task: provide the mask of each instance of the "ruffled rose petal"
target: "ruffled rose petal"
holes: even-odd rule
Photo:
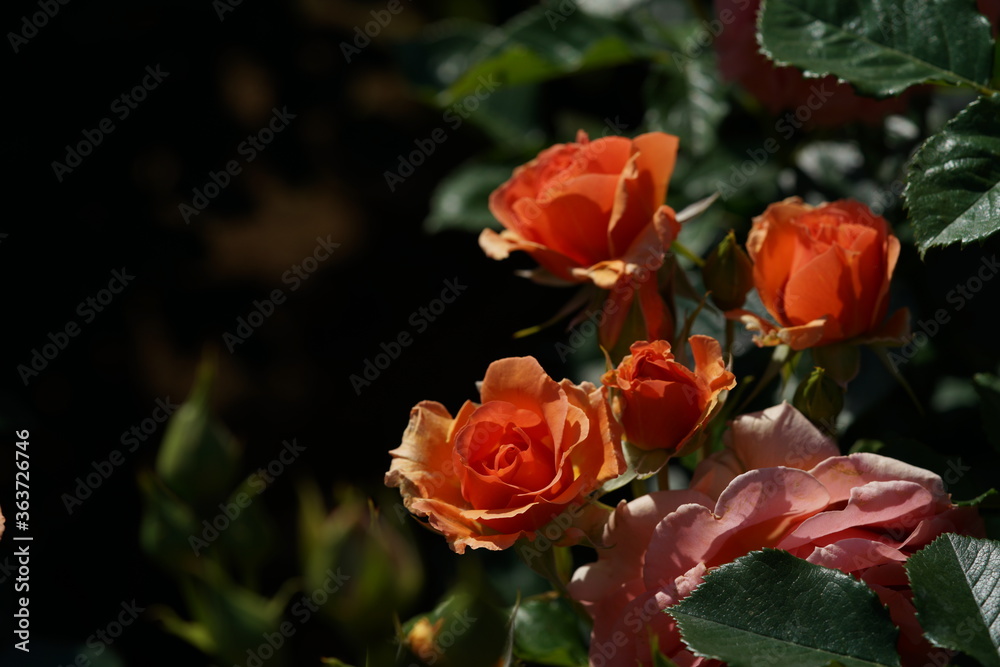
[[[839,454],[837,446],[787,401],[762,411],[741,416],[730,422],[730,429],[725,435],[726,448],[710,456],[697,466],[690,487],[716,499],[736,476],[749,470],[781,466],[808,470],[826,459]]]
[[[685,505],[669,515],[658,526],[649,544],[646,557],[645,579],[647,587],[662,587],[701,562],[711,567],[726,563],[753,550],[773,546],[799,522],[823,510],[829,504],[829,496],[823,486],[806,472],[787,468],[770,468],[748,472],[736,478],[719,499],[713,511],[701,505]]]
[[[783,548],[791,549],[806,543],[820,541],[827,535],[831,535],[850,528],[872,527],[884,530],[898,539],[912,532],[923,517],[935,513],[938,503],[934,495],[921,485],[907,481],[894,480],[871,482],[852,489],[848,503],[843,509],[823,512],[804,521],[782,542]]]
[[[891,458],[869,453],[857,453],[846,456],[832,457],[822,462],[810,470],[811,474],[825,486],[831,495],[831,502],[837,503],[848,500],[854,488],[875,481],[908,481],[916,483],[930,492],[937,502],[937,507],[943,510],[950,505],[949,496],[940,477],[932,472]]]
[[[448,438],[453,421],[446,408],[439,403],[424,401],[414,407],[400,447],[389,452],[393,459],[390,469],[385,476],[385,485],[392,487],[399,487],[406,502],[415,497],[438,497],[447,502],[458,504],[463,503],[451,446]]]

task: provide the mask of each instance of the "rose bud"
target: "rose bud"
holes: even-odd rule
[[[719,402],[721,392],[736,386],[735,376],[726,369],[718,342],[707,336],[696,335],[689,339],[696,367],[694,372],[674,360],[670,344],[665,341],[637,342],[630,347],[631,354],[623,359],[617,368],[605,374],[602,383],[616,390],[613,400],[616,415],[622,423],[627,441],[644,450],[662,449],[675,452],[681,449],[709,419]]]
[[[812,372],[809,377],[802,381],[796,389],[792,404],[797,409],[814,423],[820,426],[829,433],[834,433],[836,419],[843,408],[844,402],[844,389],[826,373],[824,369],[817,367]]]
[[[705,287],[709,290],[713,303],[723,310],[730,310],[739,308],[744,304],[746,295],[753,287],[753,265],[746,253],[737,244],[734,233],[731,229],[721,242],[713,250],[706,259],[702,271]]]

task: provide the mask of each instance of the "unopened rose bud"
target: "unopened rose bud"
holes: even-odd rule
[[[753,286],[753,266],[748,256],[737,243],[734,233],[731,229],[726,236],[708,256],[702,269],[705,286],[710,291],[712,301],[723,311],[737,309],[743,305],[747,294]]]
[[[816,367],[807,379],[801,382],[797,388],[793,400],[793,405],[802,413],[814,423],[821,426],[829,432],[833,432],[835,421],[844,406],[844,389],[827,374],[823,368]]]
[[[417,655],[423,657],[436,655],[439,651],[436,642],[445,618],[439,618],[435,623],[431,623],[427,617],[421,617],[413,626],[407,634],[405,638],[405,642],[412,652]]]

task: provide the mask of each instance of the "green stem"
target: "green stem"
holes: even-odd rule
[[[733,344],[735,336],[735,321],[727,318],[725,324],[725,338],[724,359],[728,359],[731,357]]]
[[[661,491],[666,491],[670,490],[669,471],[669,459],[663,466],[657,474],[658,490]]]
[[[673,241],[670,250],[677,254],[685,257],[693,262],[697,266],[700,268],[704,266],[704,260],[678,241]]]
[[[789,358],[790,348],[783,344],[776,347],[771,360],[763,375],[757,385],[734,412],[737,414],[741,413],[756,396],[779,374],[781,368]]]

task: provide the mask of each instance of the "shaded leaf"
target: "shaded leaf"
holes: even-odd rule
[[[928,639],[938,646],[967,653],[975,658],[986,667],[1000,667],[1000,542],[950,534],[945,534],[910,558],[905,564],[911,583],[918,618]]]
[[[980,399],[980,404],[983,426],[989,440],[995,449],[1000,451],[1000,377],[983,373],[974,375],[973,386]]]
[[[446,106],[486,85],[499,87],[539,82],[579,71],[622,64],[637,57],[639,50],[630,31],[614,20],[589,15],[573,6],[573,10],[565,13],[557,9],[543,6],[533,8],[521,14],[484,36],[479,46],[468,59],[474,63],[439,99],[439,104]]]
[[[977,11],[973,0],[843,0],[836,2],[825,0],[764,0],[759,19],[759,39],[763,52],[780,65],[793,65],[813,76],[835,75],[851,83],[860,93],[880,97],[896,95],[912,85],[928,82],[941,82],[984,90],[992,68],[993,46],[989,21]]]
[[[718,144],[718,128],[729,109],[713,56],[710,52],[707,57],[693,58],[675,58],[676,71],[664,64],[651,74],[646,85],[647,111],[644,124],[652,131],[661,131],[676,135],[680,138],[680,147],[695,156],[701,156],[710,152]]]
[[[841,572],[808,563],[782,550],[767,549],[748,554],[706,576],[704,581],[690,596],[667,610],[677,621],[684,640],[697,655],[723,660],[733,667],[768,665],[772,667],[819,667],[835,661],[844,667],[898,666],[900,662],[895,648],[897,631],[875,594],[866,585]]]
[[[523,600],[516,612],[514,631],[514,653],[518,658],[540,664],[570,667],[577,667],[587,664],[588,654],[580,633],[577,615],[568,602],[557,596],[551,594]]]
[[[1000,150],[1000,97],[976,100],[946,124],[941,131],[927,139],[914,155],[908,170],[908,181],[904,195],[915,233],[917,245],[922,255],[931,247],[980,241],[994,234],[1000,227]]]
[[[435,233],[444,229],[455,228],[478,232],[487,227],[499,229],[500,225],[489,210],[488,199],[491,192],[512,176],[513,169],[509,166],[490,164],[470,164],[461,166],[443,179],[431,196],[430,213],[425,222],[425,230],[429,233]]]

